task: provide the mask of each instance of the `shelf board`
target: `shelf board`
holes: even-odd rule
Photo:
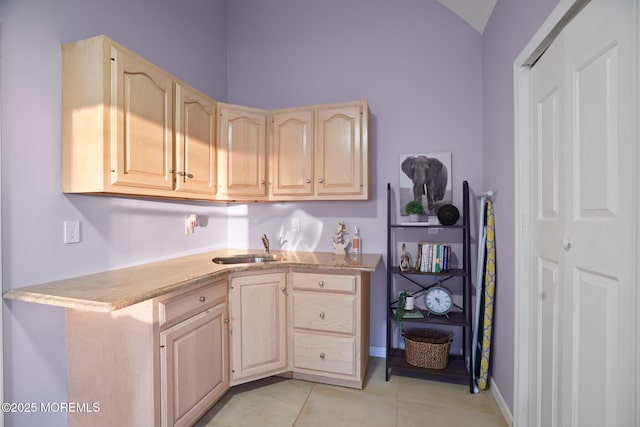
[[[466,276],[465,269],[450,269],[444,272],[437,272],[439,273],[431,272],[425,272],[419,271],[415,269],[411,269],[406,271],[403,271],[398,267],[395,266],[390,268],[391,273],[400,275],[404,274],[409,275],[417,275],[440,276],[457,276],[462,277]]]
[[[390,359],[388,365],[392,373],[416,377],[416,376],[431,380],[442,381],[459,384],[469,385],[470,378],[470,374],[468,370],[463,356],[457,355],[450,355],[448,365],[445,369],[433,369],[417,367],[409,364],[406,360],[405,351],[400,349],[390,349]]]
[[[452,326],[470,327],[470,323],[462,312],[452,312],[448,313],[449,317],[443,316],[434,315],[432,314],[428,315],[426,310],[416,309],[423,314],[424,318],[403,318],[403,323],[411,323],[434,324]],[[393,323],[394,320],[392,315],[390,315],[390,319]]]
[[[436,224],[430,224],[420,223],[414,224],[406,223],[404,224],[390,224],[390,228],[431,228],[450,229],[448,228],[455,229],[461,229],[465,227],[463,224],[448,225]]]

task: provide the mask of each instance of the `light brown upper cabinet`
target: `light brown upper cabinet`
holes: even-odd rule
[[[314,145],[313,122],[313,109],[303,109],[281,110],[272,112],[272,128],[270,144],[271,161],[270,198],[274,200],[292,200],[302,198],[311,198],[314,194],[314,179],[313,151]]]
[[[315,194],[317,199],[337,200],[341,199],[354,200],[367,200],[369,196],[368,114],[368,107],[365,101],[353,104],[337,104],[318,107],[315,111],[316,128],[315,133]]]
[[[193,90],[172,76],[105,36],[99,36],[62,46],[62,75],[63,80],[62,111],[62,187],[64,192],[77,193],[107,193],[165,197],[213,199],[215,192],[214,150],[215,102]],[[174,115],[177,123],[174,129]]]
[[[105,36],[101,35],[62,46],[62,191],[68,193],[85,193],[227,201],[369,200],[368,106],[366,101],[358,101],[270,111],[215,101]]]
[[[271,154],[271,200],[369,200],[368,104],[364,101],[322,105],[293,109],[272,111]]]
[[[218,187],[218,200],[267,200],[267,123],[268,111],[236,105],[222,103],[218,103],[219,120],[218,157],[219,182]]]
[[[175,117],[176,141],[176,167],[174,171],[176,176],[176,191],[212,196],[216,194],[217,188],[216,139],[216,102],[184,84],[175,83],[176,102]]]

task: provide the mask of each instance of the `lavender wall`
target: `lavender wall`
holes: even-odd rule
[[[514,185],[514,121],[513,62],[559,1],[555,0],[541,0],[533,2],[526,0],[499,0],[483,35],[483,146],[484,150],[483,165],[484,188],[496,191],[495,202],[496,225],[497,274],[494,340],[493,345],[493,378],[509,408],[513,408],[514,338],[515,236],[514,224],[515,212]]]
[[[61,80],[60,44],[104,33],[216,99],[226,99],[226,65],[225,4],[223,0],[187,0],[180,2],[157,0],[152,3],[136,0],[58,0],[1,0],[0,5],[0,23],[2,34],[2,206],[3,284],[4,290],[202,250],[226,244],[227,207],[196,204],[61,194],[60,188]],[[4,304],[4,360],[5,402],[67,402],[66,387],[64,313],[62,309],[7,300]],[[6,414],[7,426],[65,426],[65,414]],[[81,244],[63,245],[63,220],[81,220]],[[209,225],[188,236],[184,234],[184,219],[191,212],[207,219]]]
[[[418,152],[452,152],[454,203],[461,207],[462,180],[469,180],[472,189],[480,190],[482,179],[482,71],[481,35],[438,2],[419,0],[326,0],[321,2],[292,0],[234,0],[228,2],[228,97],[230,102],[270,109],[363,99],[367,99],[371,110],[372,198],[370,202],[322,202],[291,204],[261,204],[237,207],[239,220],[246,222],[242,212],[248,212],[248,226],[230,227],[229,243],[243,244],[248,239],[258,245],[258,235],[265,232],[274,237],[284,236],[287,241],[285,248],[332,251],[329,241],[337,219],[343,219],[350,231],[355,225],[360,226],[364,252],[386,254],[386,185],[388,181],[397,188],[399,177],[399,155]],[[373,274],[371,346],[383,348],[385,344],[385,319],[386,279],[384,267]],[[290,226],[290,218],[301,217],[301,233],[292,233]],[[236,215],[232,209],[229,214],[234,222]]]
[[[412,0],[328,0],[321,2],[290,0],[188,0],[180,3],[158,0],[147,10],[142,0],[100,2],[96,0],[2,0],[0,4],[3,62],[2,171],[3,287],[9,289],[223,246],[260,247],[259,236],[267,232],[277,248],[278,236],[286,239],[285,249],[328,250],[336,219],[361,227],[365,252],[386,253],[385,183],[398,184],[400,153],[452,151],[454,204],[461,205],[461,182],[468,179],[474,192],[483,191],[482,100],[482,36],[436,1]],[[102,33],[106,34],[214,98],[256,107],[278,108],[367,98],[371,107],[372,201],[365,202],[222,205],[66,195],[60,193],[60,44]],[[4,303],[5,400],[17,402],[65,402],[64,315],[61,309],[11,301]],[[373,276],[372,315],[372,346],[384,347],[385,275],[381,268]],[[65,425],[65,415],[7,415],[8,425]],[[82,244],[62,244],[62,222],[69,219],[81,220]],[[209,223],[192,235],[183,235],[183,218],[195,212]],[[291,232],[290,218],[301,218],[301,232]]]

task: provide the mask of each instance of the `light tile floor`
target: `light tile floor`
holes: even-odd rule
[[[508,427],[491,393],[486,391],[470,395],[467,386],[436,382],[393,375],[387,383],[384,377],[384,359],[371,357],[364,389],[359,390],[313,383],[300,380],[273,377],[234,387],[208,412],[196,423],[196,427],[326,427],[379,427],[421,426],[428,427],[452,426],[461,427]]]

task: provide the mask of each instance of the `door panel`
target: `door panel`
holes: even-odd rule
[[[112,184],[173,190],[173,177],[170,171],[173,164],[173,139],[172,132],[173,90],[171,78],[160,69],[141,59],[118,51],[113,47],[112,101],[117,111],[117,120],[112,148]]]
[[[289,112],[274,112],[273,120],[272,148],[271,152],[272,160],[271,196],[275,199],[290,199],[294,196],[313,196],[313,110],[308,110]]]
[[[219,160],[219,195],[222,199],[231,198],[265,198],[267,194],[266,177],[267,177],[266,112],[245,107],[220,104],[220,133],[218,154]]]
[[[179,84],[176,84],[176,127],[177,131],[176,152],[179,156],[176,160],[176,190],[215,195],[217,189],[216,180],[215,133],[216,116],[215,101]]]
[[[628,337],[636,336],[635,318],[637,285],[634,281],[637,258],[633,229],[637,221],[637,149],[634,117],[636,93],[635,75],[636,54],[633,48],[633,4],[624,0],[593,0],[574,18],[533,68],[531,73],[532,91],[532,187],[532,257],[539,267],[533,270],[532,287],[537,296],[532,314],[532,362],[531,372],[537,380],[531,394],[538,397],[529,406],[530,424],[582,427],[634,425],[635,379],[628,371],[635,362],[636,347]]]
[[[637,335],[635,327],[637,285],[634,270],[638,259],[632,230],[637,222],[637,164],[636,103],[638,87],[636,83],[637,50],[633,35],[634,2],[622,0],[593,0],[565,31],[565,51],[568,74],[567,87],[571,87],[570,106],[572,133],[567,135],[569,155],[573,158],[573,173],[567,175],[568,200],[574,200],[572,214],[568,218],[566,233],[571,242],[571,249],[566,252],[565,281],[570,292],[566,323],[572,328],[574,341],[566,353],[566,364],[572,363],[573,369],[565,384],[573,410],[567,417],[571,426],[634,425],[635,380],[628,370],[636,361],[636,348],[631,338]],[[603,346],[593,347],[594,336],[603,341]]]
[[[604,52],[599,52],[577,68],[574,74],[574,95],[573,103],[576,107],[576,122],[577,130],[574,141],[574,155],[576,171],[575,191],[576,217],[603,217],[616,215],[618,201],[618,181],[617,177],[618,157],[618,111],[619,97],[618,82],[619,76],[618,45],[609,46]]]
[[[551,88],[551,92],[538,101],[538,139],[537,143],[538,149],[537,161],[538,167],[538,203],[539,209],[538,216],[539,220],[548,220],[559,221],[559,206],[560,185],[559,174],[559,113],[559,98],[560,92],[557,86]]]
[[[360,105],[323,109],[317,110],[315,150],[316,177],[315,192],[317,196],[327,196],[343,194],[361,194],[363,190],[362,173],[363,168],[362,141],[362,109]]]
[[[287,334],[286,281],[284,273],[273,273],[269,274],[234,277],[231,282],[230,304],[232,365],[231,384],[234,385],[283,372],[287,369],[288,360],[287,355]]]
[[[616,353],[620,350],[618,337],[617,316],[619,283],[617,279],[593,272],[575,268],[573,274],[574,279],[573,288],[576,309],[574,323],[573,347],[576,351],[573,367],[573,404],[576,409],[573,426],[609,426],[628,425],[618,423],[616,407],[619,370],[616,366]]]
[[[532,308],[531,333],[532,362],[530,368],[535,389],[529,402],[530,425],[538,427],[562,427],[561,412],[561,374],[563,329],[559,317],[563,301],[563,263],[562,238],[565,221],[565,211],[563,179],[563,167],[564,95],[562,54],[563,50],[563,40],[560,36],[540,59],[532,73],[532,102],[531,169],[534,174],[532,178],[531,205],[536,213],[532,217],[532,253],[535,258],[535,267],[532,271],[532,295],[536,297]]]
[[[229,387],[227,350],[228,346],[228,334],[224,319],[226,312],[226,304],[219,304],[160,333],[160,343],[163,348],[161,355],[161,372],[162,426],[191,426]]]
[[[540,426],[551,427],[559,427],[558,420],[558,403],[560,379],[558,373],[561,361],[560,346],[561,333],[560,328],[559,314],[561,309],[559,280],[560,276],[560,265],[556,262],[538,258],[538,287],[537,292],[540,301],[537,312],[537,358],[540,362],[537,372],[537,401],[539,402],[538,411],[540,418]]]

